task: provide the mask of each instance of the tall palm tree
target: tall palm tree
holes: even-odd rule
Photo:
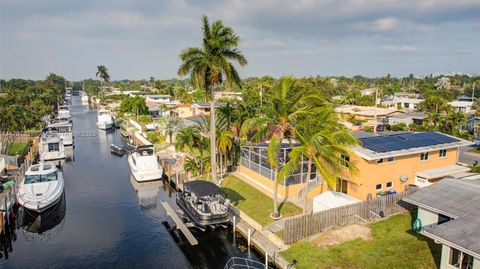
[[[169,143],[172,144],[172,138],[174,133],[175,133],[182,128],[183,124],[182,120],[179,117],[175,116],[166,116],[161,118],[161,124],[166,133],[169,137]]]
[[[100,78],[101,82],[101,88],[103,88],[103,84],[109,85],[108,84],[110,80],[110,75],[109,75],[107,67],[103,65],[98,65],[97,68],[96,77]]]
[[[234,135],[232,131],[228,130],[222,130],[217,137],[216,145],[218,149],[219,153],[220,161],[220,172],[223,178],[223,173],[225,168],[227,165],[227,154],[232,148],[234,144]],[[223,165],[222,159],[224,158],[225,161],[225,165]]]
[[[218,20],[210,24],[207,17],[202,16],[203,38],[202,47],[187,48],[180,53],[180,57],[182,61],[177,73],[181,76],[189,74],[192,82],[196,87],[205,90],[206,102],[210,96],[211,105],[210,118],[211,116],[210,127],[210,140],[213,141],[210,145],[211,157],[215,155],[215,122],[214,91],[222,84],[224,77],[226,83],[230,85],[240,85],[240,78],[232,62],[236,62],[242,66],[247,65],[247,60],[237,48],[240,39],[230,27],[224,26],[222,21]],[[211,162],[213,180],[216,181],[216,159],[212,157]]]
[[[251,140],[255,142],[260,142],[270,138],[268,149],[267,158],[270,166],[275,172],[273,196],[274,204],[274,209],[271,218],[279,218],[277,194],[279,159],[279,155],[283,141],[287,139],[292,143],[292,139],[302,139],[296,125],[300,122],[305,119],[311,118],[315,111],[324,106],[324,102],[317,94],[306,92],[302,92],[299,94],[294,94],[296,84],[296,80],[291,77],[282,77],[276,84],[272,90],[273,95],[269,106],[266,110],[266,115],[261,117],[248,119],[242,124],[242,134],[245,136],[251,135]]]

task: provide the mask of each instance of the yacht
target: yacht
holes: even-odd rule
[[[71,120],[71,116],[70,111],[68,105],[61,105],[58,107],[57,118],[57,119],[61,120],[65,120],[69,121]]]
[[[153,145],[146,146],[140,146],[128,156],[128,162],[133,175],[136,181],[140,182],[157,180],[162,178],[163,170],[155,154]]]
[[[104,109],[100,109],[97,114],[97,125],[99,129],[106,130],[111,129],[113,126],[113,118],[109,111]]]
[[[200,180],[186,182],[183,186],[183,192],[179,195],[177,195],[176,201],[177,205],[181,208],[185,215],[191,221],[197,226],[201,228],[204,228],[208,226],[213,227],[220,225],[226,225],[229,221],[229,201],[222,190],[212,182]]]
[[[63,174],[54,164],[47,164],[42,162],[42,163],[30,166],[26,172],[24,177],[20,183],[17,192],[18,203],[27,209],[38,212],[42,212],[54,205],[61,199],[64,191],[64,181]]]
[[[64,145],[62,138],[58,132],[50,130],[46,130],[41,134],[39,144],[39,153],[41,161],[51,161],[65,159]]]
[[[81,100],[82,104],[86,104],[84,103],[88,104],[88,97],[87,93],[86,93],[83,91],[82,90],[81,96]]]
[[[72,123],[68,121],[64,120],[60,120],[56,119],[58,120],[51,120],[53,121],[48,122],[47,126],[44,130],[44,132],[47,131],[58,132],[63,141],[64,146],[73,146],[74,142],[74,137],[72,133]]]

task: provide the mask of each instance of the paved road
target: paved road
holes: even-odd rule
[[[469,152],[467,151],[476,147],[470,146],[466,146],[468,147],[464,147],[460,148],[460,151],[459,162],[464,163],[471,165],[472,165],[474,161],[479,161],[480,163],[480,154],[478,153]]]

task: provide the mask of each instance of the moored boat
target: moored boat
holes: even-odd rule
[[[51,161],[65,159],[65,156],[63,140],[58,132],[50,130],[46,130],[41,134],[39,144],[39,155],[41,161]]]
[[[128,156],[128,162],[132,173],[136,181],[142,182],[143,181],[149,181],[158,180],[162,178],[163,170],[155,154],[153,145],[146,146],[140,146]]]
[[[113,120],[113,118],[109,111],[104,109],[99,109],[97,115],[97,124],[98,128],[103,130],[107,130],[112,128],[114,123]]]
[[[20,183],[17,192],[17,197],[19,204],[28,209],[38,212],[42,212],[54,205],[60,200],[64,191],[64,182],[63,173],[53,164],[40,163],[35,165],[30,166],[26,172],[24,177]]]
[[[201,180],[187,182],[183,186],[183,192],[179,195],[177,195],[176,203],[183,211],[188,218],[197,226],[202,227],[224,225],[229,222],[228,214],[229,202],[224,193],[218,186],[210,182]]]

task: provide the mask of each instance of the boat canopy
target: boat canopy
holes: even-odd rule
[[[219,195],[224,196],[224,192],[219,187],[212,183],[207,181],[199,180],[195,180],[197,181],[191,181],[184,184],[184,191],[190,192],[196,196],[200,198],[201,197]]]

